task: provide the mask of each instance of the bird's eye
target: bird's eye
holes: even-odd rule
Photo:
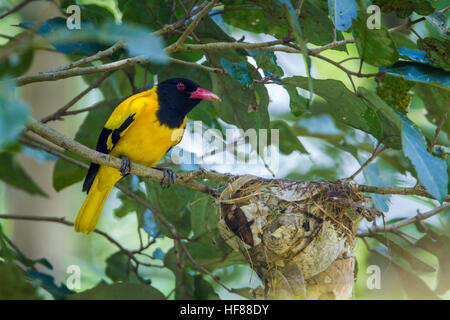
[[[177,84],[177,89],[181,91],[185,89],[185,87],[184,83],[181,82]]]

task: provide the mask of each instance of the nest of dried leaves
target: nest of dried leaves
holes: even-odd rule
[[[354,260],[353,251],[357,227],[363,219],[371,220],[382,213],[368,207],[368,198],[354,191],[349,183],[341,181],[300,182],[287,180],[269,180],[251,176],[245,176],[236,180],[225,188],[218,200],[220,216],[219,229],[222,236],[230,247],[242,253],[264,283],[264,290],[255,293],[258,298],[299,299],[347,299],[352,297]]]

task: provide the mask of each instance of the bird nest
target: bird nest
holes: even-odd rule
[[[227,186],[218,199],[220,216],[219,227],[221,235],[230,247],[242,253],[264,284],[263,292],[253,291],[257,298],[301,298],[313,299],[326,298],[343,299],[352,297],[354,260],[353,249],[358,225],[364,219],[371,220],[382,213],[368,207],[368,198],[354,191],[348,182],[301,182],[286,180],[268,180],[250,176],[243,176]]]

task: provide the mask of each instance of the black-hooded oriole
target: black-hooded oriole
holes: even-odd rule
[[[173,78],[160,83],[151,89],[134,95],[128,98],[116,107],[105,124],[98,140],[96,150],[123,159],[123,165],[121,170],[92,163],[89,168],[82,190],[87,192],[87,196],[77,216],[75,223],[75,231],[89,233],[93,231],[97,223],[106,199],[114,186],[130,169],[131,161],[145,166],[154,167],[162,157],[166,154],[168,150],[181,141],[186,123],[186,115],[202,100],[221,100],[216,95],[204,89],[200,88],[198,84],[190,80],[181,78]]]

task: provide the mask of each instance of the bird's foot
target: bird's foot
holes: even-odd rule
[[[120,169],[121,175],[124,177],[129,174],[129,173],[131,170],[131,161],[128,157],[124,156],[121,156],[120,159],[122,159],[122,165]]]
[[[160,180],[160,185],[162,189],[165,189],[165,183],[167,180],[167,188],[171,186],[170,185],[174,183],[176,176],[175,172],[172,170],[168,168],[157,168],[158,170],[162,170],[163,172],[163,177],[161,181]]]

